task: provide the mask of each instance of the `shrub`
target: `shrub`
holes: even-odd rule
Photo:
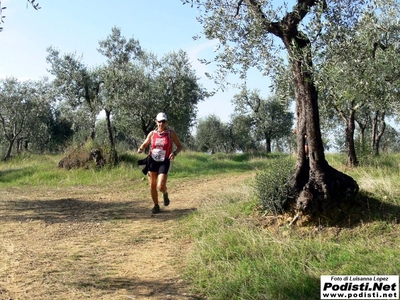
[[[106,163],[104,152],[100,147],[96,148],[96,144],[92,142],[87,143],[79,146],[73,149],[64,157],[58,162],[58,167],[63,168],[68,170],[71,169],[81,168],[85,169],[100,168],[104,167]]]
[[[277,160],[271,160],[270,165],[263,170],[256,173],[253,187],[255,194],[263,208],[268,212],[276,215],[282,213],[287,202],[289,194],[288,189],[288,182],[293,173],[293,162],[288,158],[282,158],[282,157]]]

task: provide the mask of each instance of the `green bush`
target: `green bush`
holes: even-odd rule
[[[272,213],[276,215],[283,212],[286,203],[288,199],[288,183],[290,178],[293,174],[293,161],[289,158],[281,158],[270,161],[270,165],[262,171],[257,172],[255,178],[253,186],[256,196],[259,199],[260,203],[267,212]]]

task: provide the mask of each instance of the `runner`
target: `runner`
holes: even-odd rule
[[[137,153],[142,153],[147,146],[151,145],[150,154],[148,160],[148,175],[150,186],[150,191],[154,206],[151,212],[155,214],[160,212],[160,208],[158,200],[158,189],[163,193],[163,198],[164,206],[168,206],[170,203],[166,184],[167,184],[168,173],[170,165],[170,161],[173,161],[178,154],[183,148],[177,135],[174,131],[168,128],[167,123],[167,117],[165,113],[160,112],[156,117],[157,128],[148,134],[147,138],[139,148]],[[172,151],[173,147],[173,143],[177,147],[175,151]]]

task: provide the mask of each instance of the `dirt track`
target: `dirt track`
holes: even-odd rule
[[[45,188],[23,189],[18,188],[2,189],[0,196],[0,299],[190,299],[202,299],[195,295],[191,294],[190,287],[181,277],[192,241],[173,238],[182,223],[177,221],[182,217],[197,209],[208,196],[222,192],[252,176],[251,172],[236,176],[228,176],[194,180],[175,180],[171,177],[169,187],[171,204],[158,215],[151,215],[150,210],[152,206],[146,181],[135,181],[122,183],[118,186],[108,186],[101,189],[86,187],[63,188],[51,190]]]

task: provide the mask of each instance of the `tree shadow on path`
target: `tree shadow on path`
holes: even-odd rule
[[[72,198],[61,198],[63,199],[40,200],[18,199],[12,200],[0,201],[0,220],[3,222],[19,222],[40,220],[46,223],[83,222],[94,222],[120,220],[129,220],[138,221],[153,218],[160,221],[166,221],[180,218],[196,210],[196,208],[180,209],[169,208],[168,210],[162,210],[161,214],[152,215],[148,206],[143,205],[137,201],[104,202],[89,200],[83,200]]]
[[[108,292],[126,290],[129,295],[135,299],[138,297],[141,299],[167,299],[200,300],[205,298],[196,295],[180,292],[182,287],[179,283],[173,282],[177,279],[170,279],[163,282],[156,280],[143,280],[138,278],[122,277],[105,277],[94,281],[86,282],[77,282],[73,285],[79,288],[93,288],[99,290],[104,290]]]

